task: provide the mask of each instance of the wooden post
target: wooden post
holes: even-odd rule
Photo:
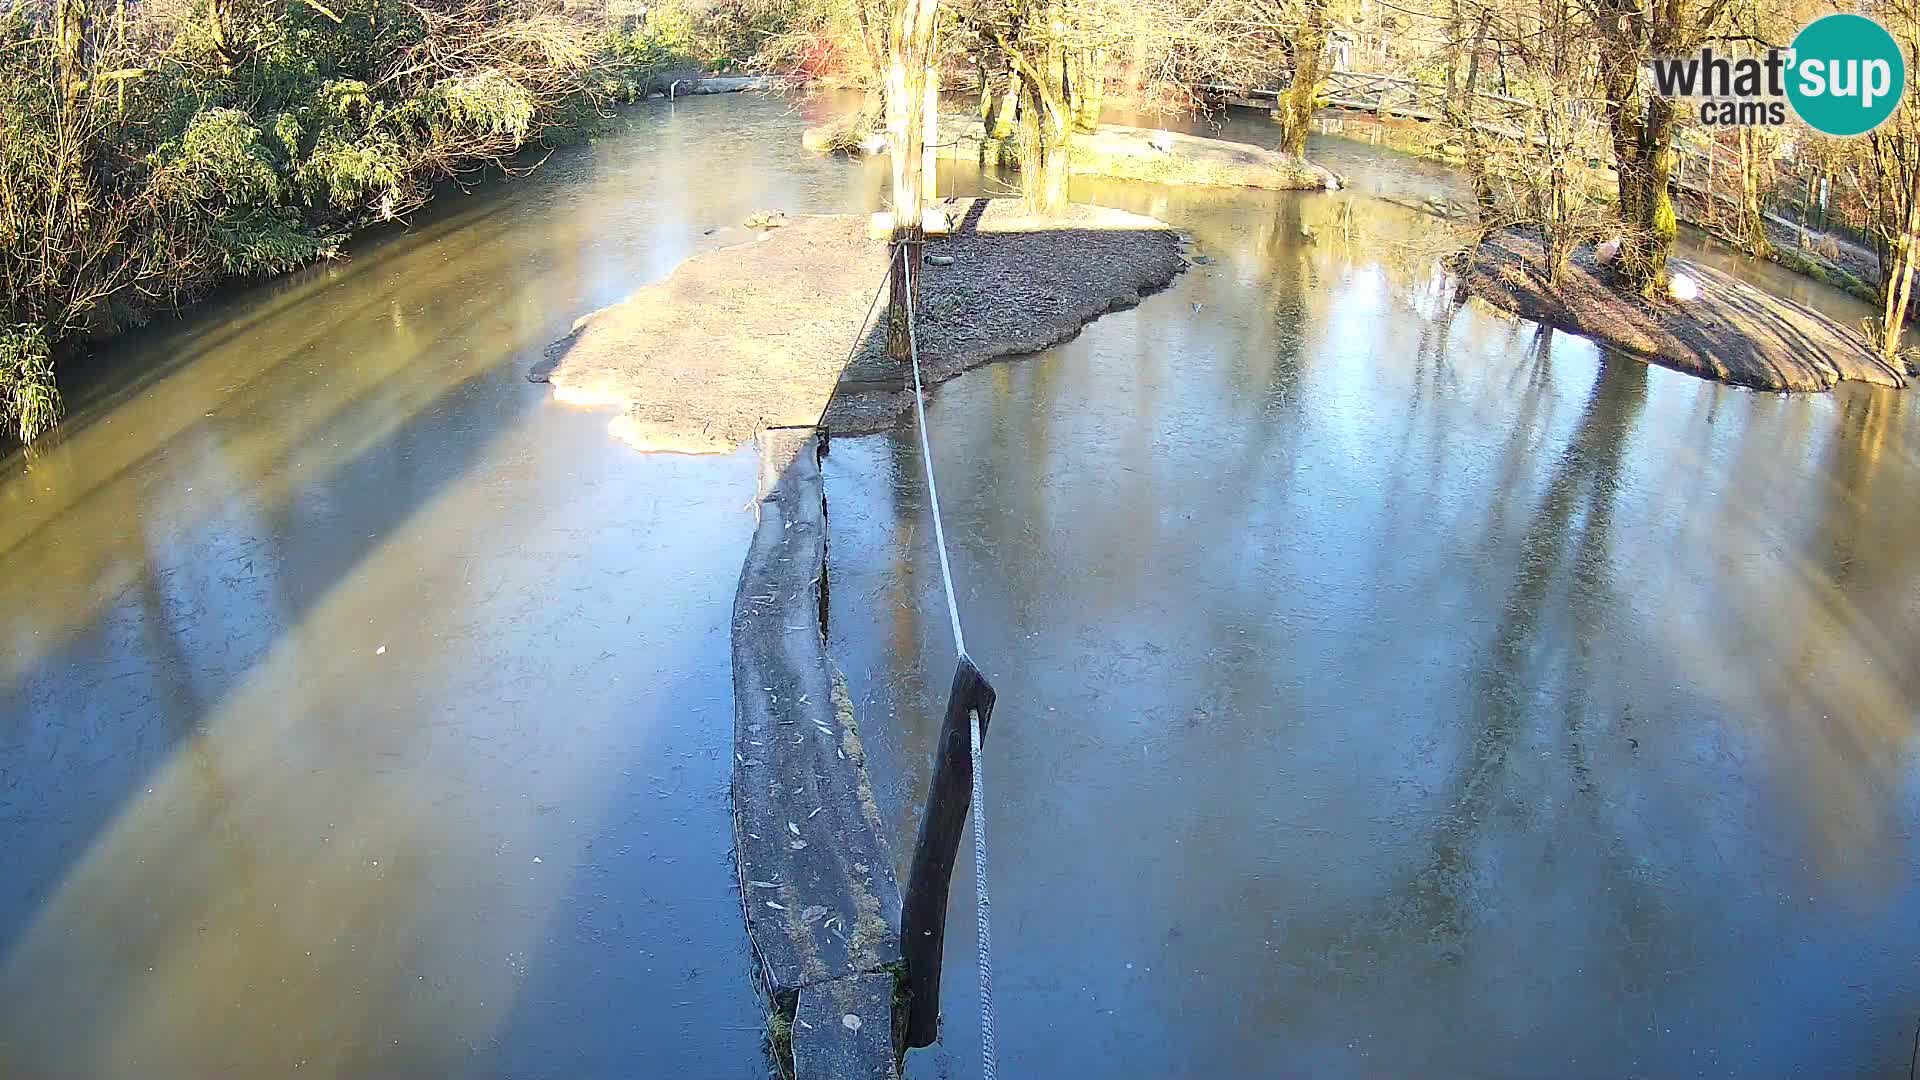
[[[920,222],[924,234],[926,211],[935,207],[937,198],[938,118],[938,98],[940,85],[930,61],[923,89],[922,158],[919,199],[922,210]]]
[[[905,1041],[908,1047],[925,1047],[936,1040],[939,1033],[940,987],[950,881],[972,795],[975,771],[971,750],[971,716],[977,714],[984,743],[996,693],[969,658],[959,657],[938,742],[926,803],[903,902],[901,936],[909,999]]]

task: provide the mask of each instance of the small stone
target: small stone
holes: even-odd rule
[[[854,1014],[844,1014],[841,1021],[844,1027],[851,1031],[858,1031],[862,1025],[862,1021],[860,1017]]]

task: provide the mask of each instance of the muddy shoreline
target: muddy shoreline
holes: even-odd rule
[[[1908,376],[1870,351],[1858,331],[1793,301],[1766,293],[1714,270],[1675,257],[1670,264],[1674,273],[1690,276],[1699,286],[1699,297],[1686,303],[1664,300],[1648,301],[1621,293],[1607,284],[1589,246],[1576,252],[1557,287],[1546,282],[1539,239],[1512,229],[1484,240],[1472,262],[1459,268],[1461,288],[1506,311],[1581,335],[1641,359],[1700,377],[1752,389],[1782,392],[1827,391],[1843,380],[1893,387],[1906,386]]]
[[[667,277],[582,320],[529,373],[530,380],[551,383],[557,398],[570,404],[618,410],[609,429],[640,449],[696,453],[728,453],[766,428],[823,425],[840,434],[872,433],[895,426],[912,406],[904,367],[885,355],[883,331],[869,316],[887,269],[887,245],[868,238],[864,216],[825,215],[795,218],[736,243],[690,256]],[[1033,219],[1016,200],[977,199],[954,202],[955,234],[929,240],[917,313],[923,375],[933,384],[999,358],[1033,353],[1073,337],[1086,322],[1166,286],[1187,264],[1180,234],[1156,219],[1097,207],[1075,206],[1058,219]]]

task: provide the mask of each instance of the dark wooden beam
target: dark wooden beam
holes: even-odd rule
[[[935,1042],[939,1033],[940,987],[950,881],[972,795],[975,772],[972,757],[970,731],[972,715],[978,714],[983,743],[995,700],[995,690],[965,655],[958,659],[938,743],[928,793],[903,904],[901,935],[908,993],[907,1047],[923,1047]]]

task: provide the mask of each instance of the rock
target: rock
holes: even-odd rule
[[[803,148],[812,153],[824,154],[843,149],[842,140],[845,135],[845,128],[839,124],[825,124],[807,128],[803,131],[801,140]]]
[[[717,76],[696,80],[688,92],[703,95],[769,89],[773,87],[773,80],[766,76]]]
[[[885,151],[885,138],[874,131],[861,113],[855,112],[838,117],[823,124],[808,128],[802,133],[802,146],[809,151],[816,153],[874,154]]]
[[[1609,266],[1616,260],[1623,241],[1622,237],[1614,237],[1598,245],[1595,252],[1595,258],[1596,264],[1604,268]]]
[[[1698,283],[1690,276],[1684,273],[1673,273],[1670,277],[1668,288],[1670,296],[1677,301],[1684,302],[1690,302],[1696,300],[1700,294]]]

